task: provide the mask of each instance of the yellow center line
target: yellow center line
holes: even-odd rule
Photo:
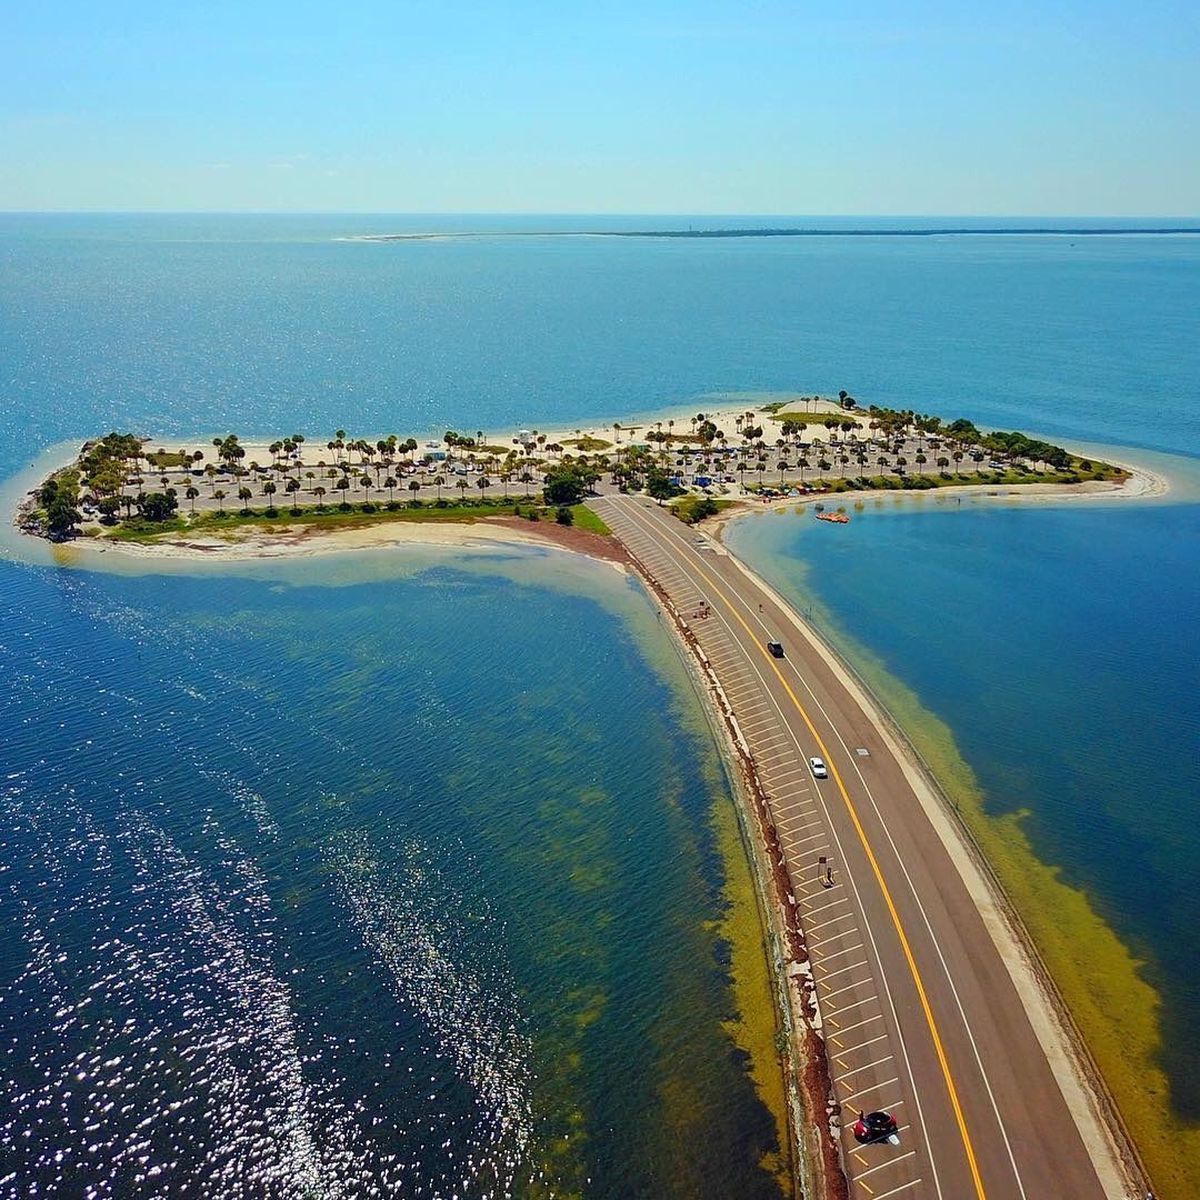
[[[746,633],[773,671],[813,737],[836,784],[883,896],[918,994],[955,1116],[973,1180],[978,1200],[987,1200],[977,1161],[947,1057],[920,972],[896,906],[857,812],[831,754],[808,713],[773,658],[750,626],[726,596],[719,582],[697,563],[695,569],[710,585],[717,596]]]

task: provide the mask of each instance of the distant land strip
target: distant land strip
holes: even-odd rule
[[[949,227],[922,229],[882,228],[878,229],[778,228],[752,228],[657,230],[463,231],[416,233],[389,233],[350,235],[338,240],[377,241],[381,242],[492,237],[576,237],[705,239],[805,237],[903,237],[1055,235],[1061,236],[1180,235],[1200,235],[1200,224],[1195,226],[1106,228],[1086,227],[999,227],[979,228]]]

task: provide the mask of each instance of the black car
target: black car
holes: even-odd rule
[[[887,1141],[897,1136],[898,1129],[897,1122],[891,1114],[881,1111],[875,1111],[865,1114],[860,1112],[859,1116],[853,1127],[854,1137],[862,1144]]]
[[[774,657],[782,659],[784,655],[783,645],[777,640],[771,640],[767,642],[767,648],[770,654]]]

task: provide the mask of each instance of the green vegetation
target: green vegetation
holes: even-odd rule
[[[670,506],[672,514],[687,524],[694,525],[706,518],[732,506],[734,502],[729,500],[718,500],[710,496],[692,494],[677,499]]]
[[[661,504],[666,500],[672,499],[684,494],[684,489],[674,482],[665,471],[657,467],[652,467],[646,472],[645,487],[646,493]]]
[[[143,455],[150,466],[159,469],[189,467],[194,457],[186,451],[167,451],[163,448]]]
[[[543,492],[546,504],[556,507],[571,507],[579,504],[598,479],[599,475],[586,464],[580,463],[564,463],[549,469],[546,473]]]
[[[572,507],[573,523],[577,528],[603,536],[611,536],[612,532],[605,522],[594,511],[583,504]]]
[[[784,433],[799,432],[809,426],[819,426],[840,428],[847,431],[860,428],[860,423],[844,413],[832,413],[826,412],[806,413],[792,412],[788,413],[774,412],[769,419],[782,423]]]
[[[827,481],[822,489],[833,494],[857,490],[923,490],[970,485],[1024,485],[1036,483],[1074,484],[1096,480],[1118,482],[1128,478],[1128,472],[1108,464],[1073,459],[1066,469],[1040,472],[1014,469],[953,474],[944,471],[935,475],[898,475],[843,478]]]
[[[174,489],[169,489],[164,493],[155,492],[146,495],[140,500],[139,505],[143,519],[151,523],[161,523],[171,519],[177,511],[178,505]]]
[[[564,445],[573,447],[582,452],[588,453],[611,449],[613,442],[586,435],[578,438],[564,439]]]
[[[778,1039],[782,1033],[770,968],[771,955],[751,864],[753,851],[745,844],[734,805],[722,797],[714,807],[712,823],[725,875],[722,897],[726,907],[717,929],[729,948],[729,971],[736,1015],[722,1024],[736,1045],[747,1054],[750,1075],[758,1095],[770,1111],[776,1127],[777,1148],[763,1157],[762,1166],[777,1179],[784,1194],[791,1194],[790,1144],[787,1097]]]
[[[431,503],[414,502],[379,505],[371,503],[282,512],[277,509],[251,509],[201,514],[189,519],[176,515],[158,522],[136,517],[124,522],[107,533],[107,537],[120,541],[152,542],[164,535],[186,533],[198,536],[226,536],[247,528],[310,527],[329,530],[364,527],[393,521],[426,523],[430,522],[471,523],[493,517],[520,516],[535,521],[548,518],[553,510],[557,522],[609,537],[612,532],[602,519],[583,504],[558,509],[498,498],[493,500],[460,503],[449,499]],[[565,511],[569,519],[563,520],[558,514]]]
[[[38,500],[45,519],[46,527],[52,540],[61,540],[71,536],[81,517],[77,506],[79,502],[79,471],[69,469],[60,472],[45,481],[38,493]]]

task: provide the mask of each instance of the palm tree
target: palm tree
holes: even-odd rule
[[[186,489],[185,494],[187,498],[191,503],[191,510],[194,515],[195,509],[195,500],[200,494],[199,490],[194,485],[189,485]]]
[[[486,498],[486,491],[489,486],[491,486],[491,480],[485,475],[480,475],[476,482],[477,485],[481,492],[481,496]]]
[[[348,477],[342,476],[335,484],[336,489],[342,493],[342,499],[341,503],[344,508],[348,503],[346,495],[351,485]]]
[[[469,485],[468,480],[465,478],[460,477],[457,481],[456,485],[460,490],[460,502],[465,500],[466,491]]]
[[[777,468],[779,472],[779,481],[781,488],[784,482],[784,474],[790,467],[790,465],[786,459],[780,459],[777,463]]]
[[[953,452],[952,457],[955,462],[956,472],[960,471],[961,467],[961,462],[964,456],[962,449],[957,449]]]
[[[291,509],[292,513],[295,514],[299,512],[298,499],[298,493],[301,487],[299,479],[293,478],[288,478],[285,485],[285,489],[288,494],[292,495],[293,499]]]
[[[268,497],[268,505],[273,508],[273,500],[269,499],[276,493],[277,489],[276,484],[268,479],[263,485],[262,489],[264,496]]]
[[[435,476],[434,481],[433,481],[437,489],[437,499],[441,500],[441,490],[445,483],[445,479],[443,475],[439,474]]]
[[[323,509],[323,498],[326,493],[326,489],[322,486],[318,485],[312,489],[314,494],[317,498],[317,505],[318,509]]]
[[[417,493],[419,492],[421,485],[419,481],[415,479],[409,481],[408,488],[412,496],[412,502],[416,502],[417,498]]]
[[[238,491],[237,496],[243,502],[242,514],[248,516],[249,514],[249,501],[252,497],[252,492],[247,486],[242,486]]]
[[[534,477],[529,471],[525,471],[520,476],[520,480],[525,486],[525,494],[527,499],[531,497],[530,489],[529,485],[533,482]]]
[[[936,460],[936,464],[944,475],[945,474],[950,464],[950,460],[944,456],[939,456]]]
[[[216,489],[213,494],[217,500],[219,505],[219,511],[223,513],[223,502],[226,497],[226,493],[224,490]],[[128,507],[129,502],[129,498],[124,496],[125,501]]]
[[[394,476],[390,475],[384,480],[384,485],[389,491],[389,503],[394,503],[394,489],[397,485],[397,481]],[[417,483],[414,479],[413,483]],[[416,485],[419,489],[419,484]]]
[[[920,450],[915,456],[915,461],[918,466],[919,474],[923,474],[923,466],[927,463],[928,459],[926,455],[921,451]]]

